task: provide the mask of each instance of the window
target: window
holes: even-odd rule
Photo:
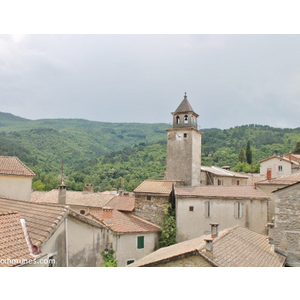
[[[184,133],[184,136],[182,137],[187,138],[187,133]]]
[[[176,123],[177,125],[180,124],[180,117],[178,115],[176,118]]]
[[[151,196],[147,196],[147,200],[151,201]]]
[[[205,217],[211,217],[211,201],[207,201],[206,203],[205,201]]]
[[[85,210],[80,210],[80,214],[84,215],[85,214]]]
[[[239,179],[238,181],[237,179],[237,185],[241,184],[240,183]]]
[[[223,185],[223,180],[219,179],[218,180],[218,185]]]
[[[128,260],[127,263],[127,265],[129,265],[133,263],[135,261],[133,260]]]
[[[184,118],[184,124],[188,124],[188,115],[185,115]]]
[[[194,206],[189,206],[189,211],[193,212],[194,210]]]
[[[278,172],[282,172],[283,171],[283,167],[284,166],[280,165],[278,167]]]
[[[137,249],[143,249],[144,247],[144,236],[138,236],[137,239]]]
[[[234,205],[234,214],[235,218],[241,218],[242,216],[242,203],[240,202],[236,202]]]

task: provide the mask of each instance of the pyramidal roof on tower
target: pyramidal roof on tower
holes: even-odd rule
[[[184,98],[180,105],[178,107],[175,112],[176,114],[179,113],[195,113],[193,114],[197,115],[194,111],[189,102],[187,98],[187,96],[185,92]]]

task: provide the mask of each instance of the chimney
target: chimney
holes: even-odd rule
[[[117,189],[116,188],[112,188],[110,191],[110,194],[115,194],[116,196],[117,192]]]
[[[211,227],[211,238],[213,239],[217,237],[218,237],[218,229],[219,223],[210,223]]]
[[[204,239],[206,243],[206,252],[211,258],[213,255],[213,238],[207,238],[205,239]]]
[[[103,207],[103,220],[108,224],[112,224],[113,210],[113,208],[111,207]]]
[[[254,188],[257,189],[257,183],[255,181],[254,186]]]
[[[67,186],[66,186],[63,181],[60,186],[59,184],[58,197],[58,203],[64,205],[66,204],[66,190]]]
[[[272,170],[273,169],[269,168],[267,170],[267,180],[271,180],[272,178]]]
[[[84,192],[93,193],[94,193],[94,189],[93,184],[85,184],[84,188],[83,189]]]
[[[289,161],[293,160],[292,159],[292,154],[293,153],[289,152]]]
[[[123,189],[119,189],[118,194],[120,195],[118,196],[123,196],[124,194],[124,190]]]

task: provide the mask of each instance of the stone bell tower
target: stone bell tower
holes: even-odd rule
[[[166,130],[168,135],[167,146],[167,166],[165,180],[184,180],[186,186],[200,186],[201,151],[201,137],[202,133],[198,130],[197,119],[199,115],[194,112],[189,102],[185,93],[183,100],[174,113],[172,111],[173,119],[173,127]]]

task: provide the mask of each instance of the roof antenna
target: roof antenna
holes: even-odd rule
[[[63,185],[64,184],[63,179],[64,178],[63,175],[64,174],[63,171],[63,159],[62,157],[62,161],[61,172],[61,185]]]

